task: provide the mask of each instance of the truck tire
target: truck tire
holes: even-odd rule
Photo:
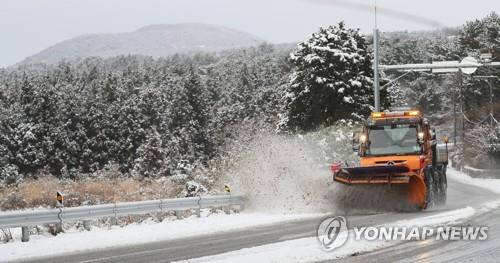
[[[426,196],[425,203],[426,201],[425,207],[428,208],[433,207],[435,203],[436,188],[435,177],[435,173],[433,168],[431,167],[427,167],[424,171],[425,182],[426,188]]]
[[[432,152],[432,167],[435,168],[437,167],[437,145],[433,144],[431,148]]]
[[[443,165],[439,167],[439,174],[438,172],[439,183],[437,189],[438,189],[438,193],[436,201],[437,206],[438,205],[445,205],[447,200],[447,186],[446,169],[446,165]]]

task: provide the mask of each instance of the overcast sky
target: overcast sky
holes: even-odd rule
[[[191,22],[199,22],[227,26],[254,34],[270,42],[277,43],[303,40],[320,26],[332,24],[344,20],[348,26],[361,28],[363,32],[370,33],[374,25],[373,12],[370,6],[375,0],[0,0],[0,67],[13,64],[60,41],[83,34],[94,33],[109,33],[133,31],[145,25],[156,24]],[[429,29],[438,26],[458,26],[469,20],[482,17],[494,10],[500,13],[500,0],[477,0],[471,1],[451,0],[377,0],[380,7],[378,26],[383,31]]]

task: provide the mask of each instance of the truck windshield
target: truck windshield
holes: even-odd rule
[[[418,130],[416,124],[394,124],[390,125],[370,126],[368,133],[368,146],[364,155],[399,155],[420,153],[421,148],[418,142]]]

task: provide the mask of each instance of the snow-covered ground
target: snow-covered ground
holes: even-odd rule
[[[131,245],[193,236],[273,224],[284,222],[325,216],[318,213],[284,215],[280,213],[273,214],[253,212],[249,210],[239,214],[213,214],[205,210],[201,218],[191,217],[181,220],[166,220],[160,223],[151,221],[140,224],[132,224],[124,227],[100,228],[95,227],[89,232],[73,228],[57,236],[32,235],[30,241],[26,243],[19,242],[20,229],[16,228],[14,234],[15,240],[5,244],[0,244],[0,261],[14,260],[35,257],[51,256],[66,253]],[[378,241],[354,241],[350,239],[345,245],[331,252],[324,252],[315,237],[292,240],[230,252],[218,255],[189,260],[194,262],[217,261],[252,261],[265,258],[267,261],[282,262],[312,261],[343,257],[355,253],[373,250],[394,244],[394,242]],[[396,222],[390,226],[430,226],[463,220],[475,214],[491,210],[500,207],[500,202],[489,202],[476,210],[470,207],[432,215],[415,219]],[[460,182],[484,188],[500,193],[500,180],[492,179],[480,179],[472,178],[453,169],[448,169],[448,177]],[[58,250],[53,249],[54,243],[58,243]]]
[[[265,262],[312,262],[330,260],[345,257],[349,255],[368,251],[372,251],[380,248],[396,244],[396,240],[392,242],[381,240],[370,241],[353,239],[354,233],[349,230],[349,238],[343,246],[332,251],[324,251],[321,246],[316,237],[303,238],[244,249],[216,255],[187,260],[182,262],[257,262],[265,259]],[[457,223],[475,214],[475,209],[467,206],[466,208],[454,210],[429,216],[394,222],[389,226],[411,226],[420,227],[427,226],[432,227],[452,223]]]
[[[451,168],[447,170],[447,174],[448,178],[451,178],[459,182],[466,184],[472,185],[486,189],[496,193],[500,193],[500,179],[482,178],[473,178],[466,174]],[[487,203],[482,206],[478,212],[482,213],[487,212],[493,209],[496,209],[500,207],[500,200],[496,201],[492,201]]]
[[[498,179],[480,178],[473,178],[464,173],[458,171],[450,167],[447,171],[447,177],[455,180],[462,183],[477,186],[482,188],[487,189],[493,192],[500,193],[500,180]]]
[[[11,242],[4,244],[0,244],[0,261],[6,261],[36,257],[48,256],[73,252],[122,246],[166,240],[219,232],[252,227],[275,224],[281,222],[298,220],[306,218],[321,217],[323,214],[300,214],[294,215],[251,213],[242,213],[229,215],[223,214],[209,214],[205,213],[200,219],[195,216],[181,220],[170,220],[159,223],[152,222],[139,224],[133,224],[122,228],[117,226],[110,229],[92,229],[92,231],[80,231],[73,229],[57,236],[46,236],[32,235],[29,242],[23,243],[18,238]],[[57,244],[57,249],[54,249],[54,244]]]

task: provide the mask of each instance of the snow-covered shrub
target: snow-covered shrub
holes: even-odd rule
[[[173,182],[181,184],[185,184],[189,179],[190,181],[190,176],[186,174],[181,173],[173,175],[170,177]]]
[[[0,168],[0,182],[4,185],[16,185],[22,181],[23,177],[23,175],[19,173],[18,168],[16,165],[10,164],[6,164],[6,165]]]
[[[6,210],[21,209],[26,208],[28,204],[27,203],[24,199],[23,196],[16,192],[13,192],[9,194],[1,201],[0,205],[0,209],[2,210]]]
[[[92,173],[92,177],[102,179],[116,179],[124,177],[128,175],[120,171],[120,167],[117,163],[113,162],[109,162],[111,163],[106,164],[103,169],[98,171],[93,174]]]
[[[202,185],[194,181],[188,181],[185,185],[184,196],[186,197],[190,197],[199,196],[202,194],[207,192],[207,189]]]
[[[13,239],[12,234],[10,230],[10,228],[4,228],[0,229],[0,241],[3,242],[8,242],[12,240]]]
[[[478,125],[466,135],[466,144],[465,161],[475,167],[495,169],[499,169],[500,153],[500,126],[496,126],[492,128],[488,125]]]

